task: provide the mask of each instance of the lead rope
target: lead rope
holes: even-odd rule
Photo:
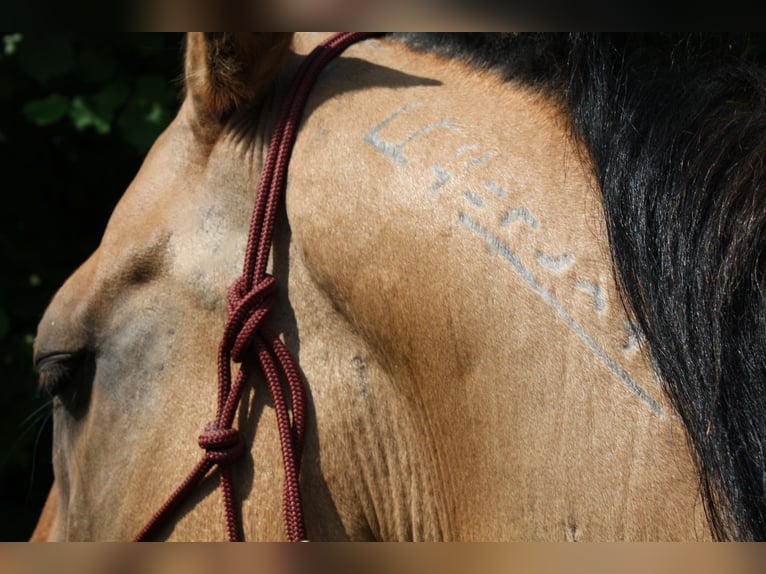
[[[283,496],[283,513],[286,536],[290,542],[306,539],[299,480],[306,419],[306,395],[303,381],[295,361],[277,333],[262,323],[274,303],[274,277],[266,272],[278,207],[285,187],[286,174],[298,127],[308,95],[322,69],[349,46],[379,33],[341,33],[333,36],[315,48],[301,64],[282,109],[271,140],[258,192],[247,243],[243,273],[228,289],[228,316],[218,353],[218,394],[216,419],[207,424],[197,443],[206,452],[197,465],[136,536],[134,542],[154,539],[160,528],[170,520],[172,514],[216,465],[220,468],[220,485],[222,490],[227,534],[229,541],[243,541],[242,520],[233,487],[232,465],[247,451],[241,432],[231,427],[241,401],[244,384],[252,371],[245,360],[249,352],[255,350],[271,396],[277,420],[285,476]],[[231,361],[241,364],[232,386]],[[283,388],[283,381],[287,383],[292,414],[291,418]]]

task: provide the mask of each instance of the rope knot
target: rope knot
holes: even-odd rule
[[[237,278],[228,289],[228,308],[229,316],[233,316],[243,311],[248,311],[265,306],[273,301],[273,295],[274,287],[276,282],[273,276],[269,274],[265,274],[263,278],[250,289],[248,290],[244,275]]]
[[[219,465],[227,465],[231,464],[240,458],[243,454],[245,450],[245,442],[240,432],[235,429],[221,429],[214,420],[206,425],[205,431],[199,436],[198,443],[201,448],[205,451],[205,458]]]
[[[242,362],[244,353],[255,335],[264,317],[268,314],[274,303],[275,278],[266,273],[265,276],[248,291],[244,276],[240,276],[228,289],[228,317],[224,335],[224,343],[231,352],[231,358],[236,362]]]

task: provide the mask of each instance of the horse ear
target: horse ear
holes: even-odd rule
[[[290,48],[293,33],[188,33],[187,38],[185,64],[185,81],[187,93],[193,98],[197,109],[206,112],[216,119],[221,119],[244,103],[255,100],[274,77]]]

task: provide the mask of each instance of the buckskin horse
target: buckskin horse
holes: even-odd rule
[[[744,58],[741,38],[704,35],[476,34],[399,34],[365,39],[348,47],[321,72],[301,113],[283,199],[269,199],[273,239],[257,257],[268,273],[253,280],[240,272],[252,238],[251,217],[271,138],[281,130],[280,108],[319,37],[313,34],[191,34],[185,44],[185,96],[178,115],[156,143],[114,212],[98,249],[64,284],[41,319],[35,349],[41,387],[54,396],[54,485],[34,539],[133,539],[157,513],[150,539],[348,540],[766,540],[766,353],[766,185],[766,80],[762,69]],[[230,383],[231,358],[243,374]],[[163,512],[181,485],[194,483]],[[240,397],[221,410],[235,386]]]

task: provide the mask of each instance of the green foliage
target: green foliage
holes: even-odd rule
[[[3,36],[3,53],[6,55],[10,55],[14,53],[16,49],[17,44],[23,39],[23,35],[19,33],[9,34]]]
[[[134,97],[127,102],[117,120],[117,124],[125,140],[137,149],[147,149],[152,145],[158,134],[171,119],[171,114],[167,105],[162,103],[169,100],[173,92],[169,92],[167,81],[159,76],[144,76],[137,79],[134,88]]]
[[[120,37],[117,42],[95,35],[86,37],[68,33],[30,35],[10,34],[3,36],[6,57],[14,62],[16,74],[35,82],[42,96],[30,99],[22,105],[23,116],[37,126],[46,126],[60,122],[68,122],[77,131],[92,130],[102,136],[116,131],[123,141],[134,147],[139,153],[145,153],[171,119],[177,107],[177,86],[172,85],[171,76],[155,74],[150,67],[140,70],[126,66],[125,51],[130,50],[129,59],[148,60],[162,54],[167,62],[168,46],[162,35],[140,34]],[[176,48],[173,53],[176,70],[180,69],[180,53]]]
[[[56,122],[67,114],[70,108],[71,104],[69,99],[59,94],[51,94],[43,99],[32,100],[23,105],[22,111],[27,118],[38,126],[45,126]]]

